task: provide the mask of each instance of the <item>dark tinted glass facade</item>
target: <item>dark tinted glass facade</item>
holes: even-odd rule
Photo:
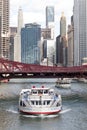
[[[27,63],[38,64],[40,63],[40,50],[39,46],[41,38],[41,29],[40,25],[36,24],[26,24],[24,28],[21,29],[21,59],[23,63]]]
[[[47,58],[47,40],[44,40],[43,45],[43,58]]]
[[[47,6],[46,9],[46,27],[48,27],[48,23],[50,22],[54,22],[54,7],[52,6]]]

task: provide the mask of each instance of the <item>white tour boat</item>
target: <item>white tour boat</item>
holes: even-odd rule
[[[24,114],[39,116],[50,115],[57,114],[61,111],[62,107],[62,102],[61,95],[56,93],[55,93],[54,89],[53,89],[46,87],[43,86],[38,88],[38,87],[33,86],[31,89],[22,89],[21,93],[20,91],[19,106],[19,111]]]
[[[71,80],[67,78],[62,78],[64,79],[58,79],[56,82],[56,83],[55,87],[60,88],[70,88],[71,84]]]

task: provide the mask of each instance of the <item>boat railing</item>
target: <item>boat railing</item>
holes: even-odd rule
[[[28,98],[31,100],[41,100],[39,99],[44,100],[49,100],[53,98],[51,95],[45,96],[47,95],[37,95],[39,96],[35,95],[33,95]]]

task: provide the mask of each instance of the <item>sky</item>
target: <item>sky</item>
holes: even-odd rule
[[[32,23],[35,22],[41,25],[41,27],[45,27],[46,19],[45,14],[45,10],[46,6],[54,6],[55,14],[55,21],[56,35],[59,35],[60,31],[59,27],[61,14],[63,11],[66,18],[67,25],[70,24],[70,17],[72,16],[73,12],[73,6],[74,0],[10,0],[10,26],[17,26],[18,13],[18,9],[21,7],[23,11],[23,14],[24,24],[28,23]]]

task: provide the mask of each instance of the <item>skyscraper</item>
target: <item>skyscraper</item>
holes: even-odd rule
[[[65,18],[64,13],[63,11],[60,19],[60,34],[61,36],[65,36],[66,34],[66,16]]]
[[[14,39],[14,61],[18,61],[21,62],[21,29],[23,26],[23,13],[21,7],[20,7],[18,11],[18,22],[17,33]]]
[[[40,64],[40,44],[39,46],[41,39],[41,26],[39,24],[35,23],[28,23],[30,24],[25,24],[25,26],[26,27],[22,28],[21,33],[21,60],[23,63],[27,63]]]
[[[49,27],[49,24],[53,22],[54,22],[54,7],[52,6],[47,6],[46,9],[46,27]]]
[[[60,66],[63,66],[63,45],[61,35],[60,35],[56,37],[56,64]]]
[[[23,12],[21,7],[19,7],[18,14],[18,24],[17,33],[20,34],[21,33],[21,29],[23,26]]]
[[[13,61],[14,61],[14,38],[17,33],[17,27],[10,27],[9,32],[10,30],[10,60]]]
[[[81,65],[81,62],[84,57],[87,57],[87,0],[74,0],[74,65]]]
[[[2,57],[8,59],[9,59],[9,0],[0,0],[0,26],[1,24],[0,31],[1,36],[0,41],[0,57]]]
[[[74,44],[74,28],[73,15],[71,18],[71,23],[72,24],[68,25],[68,29],[67,33],[68,37],[68,45],[67,54],[68,52],[67,57],[67,66],[73,66],[74,65],[73,62],[74,58],[73,60],[73,54],[74,50],[73,52]]]
[[[51,30],[51,39],[54,39],[54,27],[55,29],[54,22],[54,7],[52,6],[47,6],[46,9],[46,28],[50,28]]]
[[[67,64],[67,44],[66,31],[66,16],[65,18],[64,13],[63,11],[60,19],[60,34],[56,39],[56,63],[60,65],[66,66]]]

